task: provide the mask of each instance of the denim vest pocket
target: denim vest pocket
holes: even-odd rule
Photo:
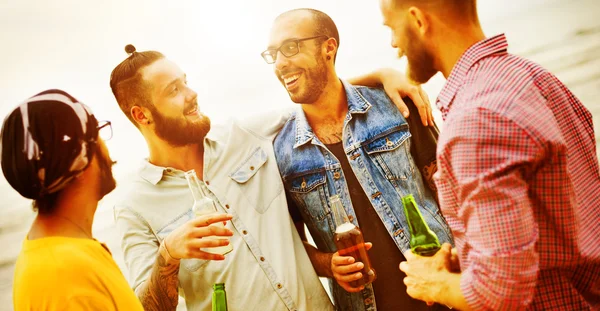
[[[269,165],[267,153],[261,147],[257,147],[250,154],[229,176],[233,180],[237,183],[240,191],[246,199],[249,205],[252,205],[258,213],[263,213],[268,210],[271,203],[279,194],[283,190],[277,168],[276,164],[273,160]],[[264,191],[261,187],[273,187],[272,191]]]
[[[389,180],[396,180],[407,181],[412,175],[413,167],[411,166],[410,141],[411,134],[407,125],[404,124],[399,127],[393,128],[365,142],[363,145],[366,152],[384,176]]]
[[[193,219],[194,215],[191,209],[186,212],[187,213],[182,214],[175,218],[165,226],[159,230],[156,234],[159,239],[159,242],[163,243],[162,242],[166,236],[176,229],[192,219]],[[182,259],[179,264],[186,270],[192,272],[196,271],[208,263],[208,260],[192,259]]]
[[[303,215],[305,222],[311,233],[318,232],[322,233],[313,237],[318,245],[323,236],[331,235],[331,231],[328,219],[331,213],[327,203],[326,182],[326,174],[325,170],[301,174],[297,174],[286,179],[289,192]]]

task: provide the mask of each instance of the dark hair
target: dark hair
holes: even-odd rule
[[[151,103],[148,93],[150,87],[143,82],[140,70],[150,65],[156,61],[165,57],[162,53],[155,51],[136,52],[134,45],[129,44],[125,47],[125,51],[130,55],[123,61],[113,69],[110,78],[110,87],[121,109],[133,124],[138,127],[131,114],[130,110],[134,106],[150,107]]]
[[[278,16],[276,20],[294,13],[301,12],[305,12],[310,14],[314,21],[314,35],[324,35],[330,38],[335,38],[339,50],[340,42],[339,33],[337,27],[329,15],[321,11],[309,8],[300,8],[298,9],[294,9],[283,13]],[[337,56],[337,50],[334,56],[334,63]]]
[[[50,215],[55,209],[56,199],[57,201],[58,196],[62,191],[62,190],[57,192],[45,195],[43,197],[33,201],[32,204],[33,210],[38,212],[41,215]]]
[[[392,3],[394,8],[404,8],[410,6],[420,6],[436,10],[465,21],[479,23],[477,11],[477,0],[394,0]]]

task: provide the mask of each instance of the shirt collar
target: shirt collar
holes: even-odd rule
[[[147,158],[142,161],[141,166],[138,173],[141,178],[154,185],[161,181],[165,172],[169,173],[178,174],[182,174],[183,177],[183,172],[174,168],[158,166],[150,163]],[[207,147],[211,142],[216,142],[220,140],[220,139],[216,132],[211,130],[206,136],[204,140],[205,151]]]
[[[154,165],[149,162],[148,159],[144,159],[141,164],[141,168],[139,170],[139,176],[143,179],[152,184],[155,185],[162,179],[163,173],[167,168]]]
[[[436,104],[442,113],[443,120],[445,119],[450,108],[452,102],[456,94],[465,81],[467,74],[474,65],[484,58],[494,55],[500,55],[507,54],[508,43],[504,34],[500,34],[478,42],[465,51],[462,55],[459,60],[454,66],[447,81],[439,95]]]
[[[346,118],[347,122],[350,118],[350,114],[361,113],[359,114],[366,113],[371,106],[355,87],[349,83],[341,79],[340,80],[344,88],[347,99],[348,109],[349,113]],[[307,120],[303,110],[300,105],[295,113],[296,123],[296,135],[294,149],[305,144],[313,139],[315,135]]]

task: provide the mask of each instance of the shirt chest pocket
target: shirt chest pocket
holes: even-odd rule
[[[258,146],[247,158],[243,160],[241,164],[228,176],[236,182],[242,195],[246,198],[248,204],[254,206],[255,210],[261,214],[267,211],[274,199],[282,192],[283,188],[277,166],[275,161],[268,161],[269,158],[265,150]]]
[[[405,124],[391,131],[387,131],[385,134],[379,135],[366,142],[363,147],[371,160],[383,176],[392,181],[405,181],[412,177],[414,170],[412,158],[410,151],[410,139],[411,135],[407,124]]]

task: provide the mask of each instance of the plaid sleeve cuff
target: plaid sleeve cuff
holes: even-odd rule
[[[485,271],[480,267],[475,269],[476,265],[473,265],[466,270],[462,272],[460,284],[461,291],[470,308],[474,310],[526,310],[532,301],[535,288],[537,273],[537,269],[527,269],[523,266],[523,270],[514,274],[512,279],[507,276],[501,277],[489,271]]]

